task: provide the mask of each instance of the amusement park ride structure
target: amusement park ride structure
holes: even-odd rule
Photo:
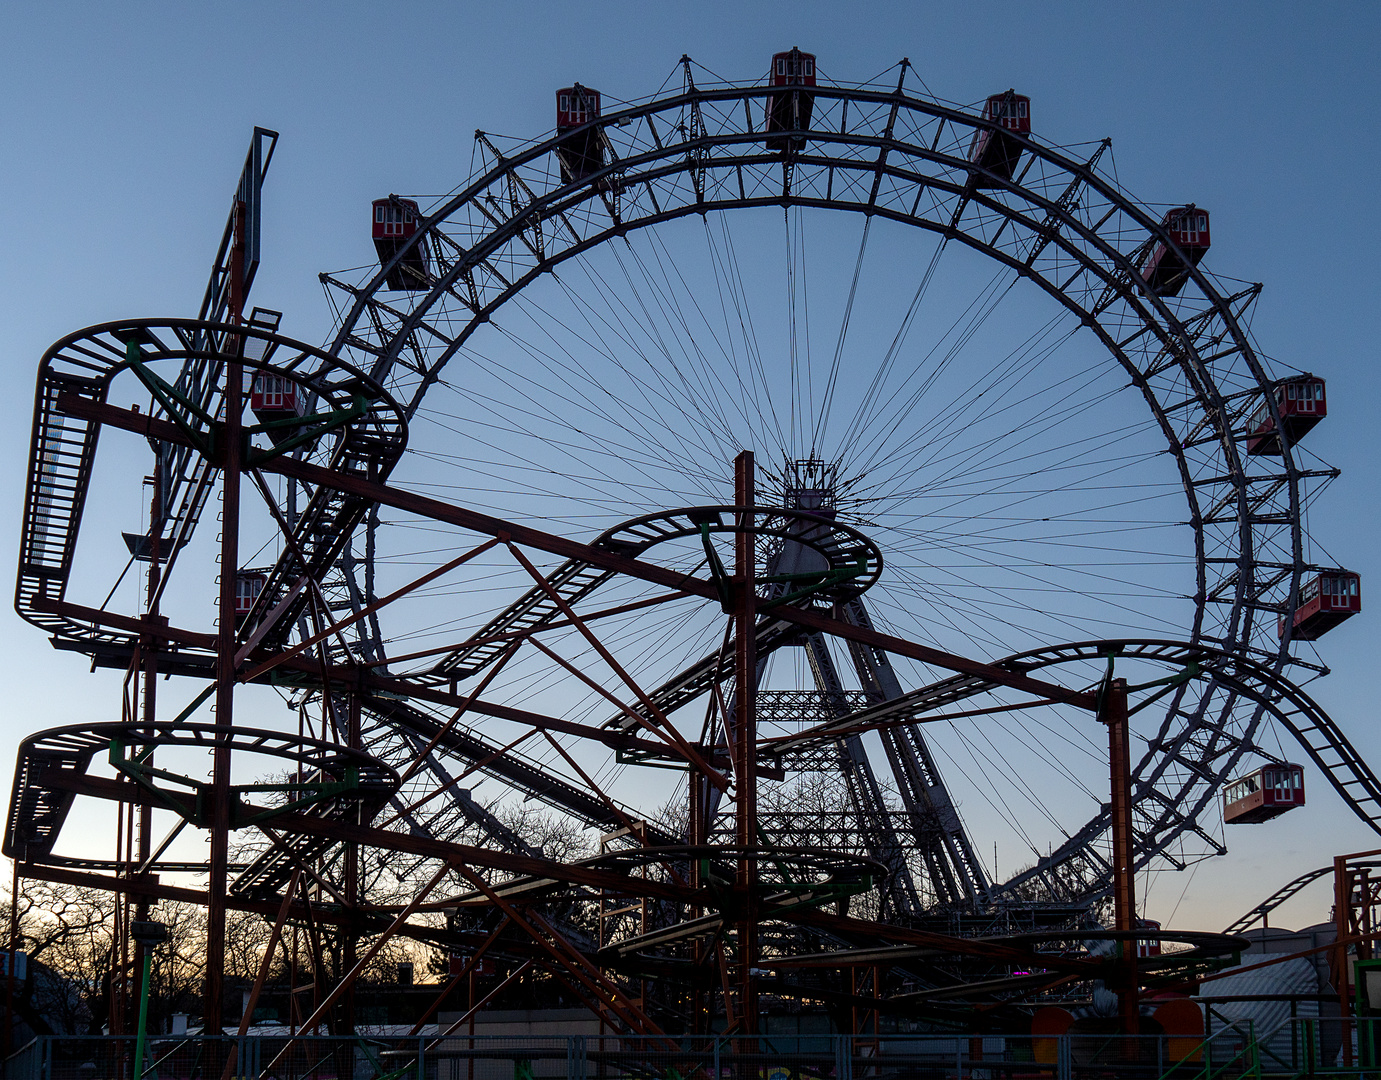
[[[1322,378],[1269,375],[1241,325],[1259,287],[1225,293],[1203,269],[1209,212],[1190,204],[1152,214],[1098,171],[1107,142],[1080,158],[1034,138],[1030,99],[1006,90],[970,113],[910,91],[904,60],[894,86],[827,85],[810,53],[777,54],[765,85],[697,84],[687,59],[680,90],[615,109],[580,83],[560,90],[553,136],[508,148],[477,132],[487,163],[458,193],[429,206],[392,195],[372,203],[372,237],[380,263],[365,275],[322,274],[340,325],[322,349],[278,334],[279,313],[246,306],[258,262],[260,190],[277,135],[257,128],[199,317],[105,323],[59,340],[40,363],[16,606],[58,646],[126,673],[120,721],[40,732],[21,744],[4,845],[18,876],[108,888],[121,896],[125,988],[134,994],[143,956],[127,932],[160,898],[191,899],[208,908],[206,1030],[222,1028],[225,912],[259,912],[282,933],[307,932],[317,953],[295,1030],[351,1030],[351,986],[386,941],[401,936],[452,954],[447,992],[480,964],[550,973],[615,1032],[754,1034],[764,1013],[794,1001],[925,1016],[981,1004],[990,1015],[1082,997],[1097,980],[1118,991],[1123,1028],[1136,1031],[1142,988],[1184,988],[1239,947],[1232,936],[1160,931],[1137,920],[1136,875],[1224,849],[1213,822],[1223,785],[1243,773],[1286,772],[1293,797],[1236,817],[1256,821],[1304,802],[1299,770],[1267,747],[1266,730],[1287,734],[1363,819],[1381,832],[1381,784],[1328,716],[1286,674],[1320,667],[1294,650],[1361,609],[1357,575],[1307,562],[1302,509],[1337,471],[1307,465],[1296,444],[1325,413]],[[430,392],[466,381],[482,335],[593,255],[680,221],[769,211],[861,217],[860,267],[875,220],[938,244],[970,249],[1048,297],[1096,341],[1172,465],[1192,553],[1182,635],[1030,641],[997,661],[898,616],[887,594],[905,570],[876,480],[808,437],[753,448],[776,379],[710,388],[662,373],[667,409],[725,433],[699,440],[640,417],[630,446],[612,382],[569,391],[571,468],[525,482],[536,452],[495,429],[484,508],[430,495],[410,469]],[[1006,880],[984,865],[923,724],[1013,717],[1106,729],[1096,811]],[[125,537],[148,586],[132,615],[67,595],[101,432],[145,438],[154,451],[148,529]],[[460,784],[477,774],[604,836],[598,856],[556,859]],[[165,614],[189,546],[213,495],[220,500],[216,627],[176,624]],[[61,833],[78,797],[119,806],[117,849],[110,859],[68,852]],[[834,825],[804,822],[765,796],[807,775],[827,776],[841,796]],[[296,731],[245,726],[235,715],[238,688],[274,685],[296,709]],[[624,514],[578,532],[585,469],[604,468]],[[521,580],[498,608],[465,607],[459,630],[427,598],[441,583],[474,595]],[[626,770],[678,776],[675,798],[639,807],[608,784]],[[389,563],[384,514],[423,524],[443,547]],[[361,864],[382,857],[414,891],[402,900],[371,895]],[[245,567],[249,510],[261,500],[276,558]],[[598,312],[586,306],[587,326],[554,321],[547,336],[591,344]],[[177,858],[186,827],[209,837],[206,861]],[[655,322],[630,275],[625,317]],[[476,388],[466,431],[490,426]],[[786,657],[801,657],[793,686],[775,687]],[[232,833],[260,841],[232,866]],[[696,625],[673,654],[664,629]],[[149,408],[113,403],[137,385]],[[908,435],[895,454],[919,456],[923,443]]]

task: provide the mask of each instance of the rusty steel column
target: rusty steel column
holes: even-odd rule
[[[690,846],[702,846],[707,843],[706,824],[705,776],[692,765],[688,770],[688,818],[687,841]],[[697,887],[700,883],[700,868],[698,860],[693,860],[691,868],[691,883]],[[706,757],[712,757],[713,747],[704,747]]]
[[[343,884],[347,921],[341,931],[343,941],[342,956],[342,974],[353,971],[358,961],[356,918],[360,901],[359,844],[345,843],[344,848],[344,880]],[[352,749],[359,749],[361,742],[361,706],[358,688],[352,687],[348,693],[347,706],[347,745]],[[356,1009],[355,984],[353,979],[340,1002],[340,1030],[332,1034],[354,1035],[356,1026]],[[355,824],[363,824],[358,815],[357,802]]]
[[[1125,679],[1111,679],[1105,690],[1098,718],[1108,727],[1111,798],[1110,803],[1112,825],[1115,921],[1116,930],[1134,932],[1136,921],[1134,845],[1133,838],[1127,684]],[[1121,970],[1117,980],[1124,1034],[1134,1035],[1139,1033],[1139,1002],[1137,972],[1137,939],[1132,936],[1121,940]]]
[[[159,616],[159,587],[161,579],[162,503],[162,443],[154,453],[153,490],[150,502],[150,563],[147,577],[146,610],[143,621],[149,625],[149,633],[141,638],[140,647],[142,666],[142,720],[149,727],[148,736],[153,737],[152,725],[156,722],[159,639],[156,635],[157,628],[168,620]],[[130,812],[137,814],[135,861],[138,867],[143,867],[151,855],[152,835],[152,806],[142,805]],[[144,957],[147,946],[136,939],[133,960],[134,980],[130,1006],[137,1009],[135,1003],[143,998],[145,974]],[[133,919],[146,922],[150,915],[149,897],[140,895],[135,902]],[[153,764],[153,753],[149,751],[148,763]]]
[[[1359,938],[1355,946],[1355,955],[1358,961],[1372,960],[1372,946],[1371,942],[1372,924],[1371,916],[1374,897],[1374,888],[1370,878],[1370,869],[1365,866],[1360,866],[1357,871],[1354,892],[1357,898],[1353,920],[1352,935]]]
[[[692,847],[700,847],[706,843],[705,824],[704,776],[692,766],[688,771],[688,813],[687,842]],[[693,979],[689,989],[689,1033],[696,1036],[708,1030],[709,1008],[705,1007],[705,1001],[698,981]],[[694,969],[697,974],[704,969],[707,953],[705,942],[697,936],[692,943]],[[697,856],[690,860],[689,884],[698,891],[703,885],[701,870],[702,860]],[[693,920],[703,915],[703,908],[694,904],[688,911],[688,918]],[[713,758],[713,747],[703,747],[706,758]]]
[[[223,494],[219,604],[218,651],[215,726],[224,729],[232,728],[236,665],[236,596],[242,451],[243,365],[238,356],[241,339],[228,340],[224,398],[225,412],[218,435]],[[219,746],[214,752],[212,785],[204,1010],[204,1034],[217,1036],[222,1032],[224,1007],[223,994],[229,832],[230,828],[230,750]],[[240,323],[243,298],[244,203],[239,204],[236,215],[235,242],[231,257],[231,322]]]
[[[1352,1011],[1346,940],[1351,934],[1351,876],[1347,864],[1347,855],[1334,858],[1334,917],[1335,927],[1334,970],[1340,1010],[1340,1017],[1344,1019],[1342,1039],[1343,1065],[1350,1068],[1353,1063],[1352,1042],[1345,1021]]]
[[[735,534],[734,602],[736,707],[733,754],[736,817],[735,840],[740,849],[753,849],[757,844],[756,695],[757,663],[756,634],[756,555],[753,510],[755,495],[755,472],[753,452],[745,450],[735,460],[735,504],[741,511],[740,531]],[[757,914],[756,907],[757,861],[748,850],[741,850],[737,880],[739,957],[737,975],[741,1028],[745,1034],[757,1034],[757,1005],[754,974],[757,963]]]

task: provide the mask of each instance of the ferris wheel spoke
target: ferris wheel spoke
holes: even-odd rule
[[[729,358],[736,367],[746,360],[751,369],[751,384],[762,389],[767,398],[777,445],[782,448],[791,445],[791,440],[783,426],[781,407],[774,397],[766,393],[769,383],[762,352],[755,329],[752,302],[744,283],[727,217],[720,215],[719,219],[723,250],[715,241],[708,219],[702,218],[703,236],[714,272],[714,280],[726,329],[726,341],[735,341],[734,326],[738,330],[744,361],[740,361],[738,349],[730,349]],[[731,321],[726,292],[732,303],[734,316]],[[694,296],[694,289],[687,288],[687,293]],[[666,240],[661,240],[662,246],[666,250]]]
[[[1074,787],[1096,805],[1100,800],[1098,795],[1087,786],[1083,779],[1070,772],[1038,742],[1023,737],[1021,733],[1007,725],[998,715],[992,718],[992,726],[1002,729],[1016,744],[1065,775]],[[1006,773],[1009,782],[1022,792],[1029,805],[1044,817],[1054,828],[1061,828],[1059,817],[1038,794],[1031,782],[1022,774],[1022,770],[1011,764],[1004,766],[993,760],[993,765]],[[974,729],[988,749],[994,759],[1002,753],[991,739],[989,725],[975,725]]]
[[[840,441],[841,447],[852,447],[859,441],[861,429],[872,413],[874,405],[907,336],[933,279],[945,249],[945,245],[942,241],[936,247],[889,345],[881,358],[870,382],[861,397]]]
[[[606,399],[608,391],[594,383],[578,359],[571,353],[568,345],[547,328],[545,322],[537,322],[538,330],[546,335],[553,353],[543,353],[567,372],[567,384],[577,392],[577,398],[599,422],[622,430],[632,438],[645,444],[644,452],[662,449],[652,436],[663,428],[662,417],[664,411],[676,405],[699,412],[698,400],[702,395],[683,393],[677,397],[673,388],[660,373],[658,365],[645,354],[637,353],[638,368],[625,364],[620,364],[620,373],[636,390],[641,408],[634,409],[635,402],[626,398],[618,403]],[[508,339],[523,352],[532,352],[534,347],[521,336],[507,332]],[[516,369],[511,374],[512,385],[519,386],[526,381]],[[727,430],[727,426],[711,422],[703,430]],[[643,371],[653,376],[651,383],[643,376]],[[628,425],[629,420],[638,422],[636,428]],[[556,361],[555,356],[565,356],[565,361]],[[573,421],[565,421],[568,427],[576,426]],[[702,419],[711,419],[701,412]]]
[[[1044,361],[1077,331],[1072,328],[1066,337],[1038,350],[1036,346],[1064,320],[1058,314],[1036,335],[1024,342],[1004,358],[1010,364],[1005,369],[995,366],[985,377],[987,382],[976,382],[970,395],[960,399],[952,409],[946,410],[939,425],[926,432],[917,431],[894,443],[897,434],[923,399],[926,386],[918,387],[892,408],[870,447],[861,448],[860,455],[867,453],[858,467],[865,472],[891,467],[923,449],[940,448],[963,432],[966,423],[985,423],[1007,411],[1030,410],[1029,402],[1018,398],[1003,405],[1003,400],[1019,392],[1021,384]],[[1048,395],[1057,391],[1042,385],[1037,392]],[[1004,383],[1008,386],[1001,394],[995,393]]]
[[[979,329],[996,310],[1015,282],[1009,275],[999,271],[980,294],[960,316],[945,335],[941,336],[916,367],[915,372],[922,377],[920,386],[909,396],[908,405],[913,407],[920,402],[971,341]],[[909,322],[899,332],[880,368],[877,394],[881,393],[886,376],[890,375],[900,343],[909,331]],[[931,363],[934,356],[952,335],[954,339],[937,362]],[[860,413],[851,429],[851,434],[859,430]],[[1004,280],[1008,280],[1008,288],[998,292],[998,287]],[[900,389],[904,389],[914,376],[907,376]],[[936,252],[938,266],[938,257],[943,251],[943,247]],[[897,422],[906,417],[904,412]]]
[[[820,405],[815,412],[815,422],[810,441],[811,448],[825,445],[825,433],[828,427],[846,344],[850,323],[865,259],[872,222],[872,217],[865,217],[854,267],[843,312],[841,316],[834,350],[826,376]]]
[[[666,408],[674,401],[682,401],[699,415],[706,430],[718,432],[721,441],[728,440],[733,425],[719,408],[717,397],[706,393],[706,383],[702,373],[696,386],[682,371],[680,365],[671,361],[670,366],[677,379],[669,379],[662,373],[661,365],[636,344],[633,335],[612,311],[598,312],[574,290],[567,288],[567,296],[601,340],[601,351],[607,356],[616,356],[617,352],[596,327],[593,319],[599,319],[599,325],[612,330],[616,339],[622,341],[633,353],[640,367],[635,371],[632,365],[625,365],[624,372],[633,381],[648,388],[644,394],[652,401],[661,400]]]
[[[1066,404],[1059,409],[1043,409],[1038,422],[1014,416],[1012,426],[999,429],[990,436],[963,446],[943,443],[936,447],[936,454],[943,452],[944,456],[920,455],[935,485],[940,486],[956,478],[973,485],[987,479],[993,470],[1021,462],[1025,467],[1027,476],[1036,475],[1045,467],[1060,467],[1080,455],[1098,452],[1112,446],[1126,448],[1129,435],[1149,431],[1147,424],[1102,431],[1083,425],[1073,432],[1067,431],[1072,421],[1084,419],[1090,413],[1091,403],[1080,401]],[[1058,431],[1065,442],[1043,445],[1042,436]],[[1065,453],[1065,458],[1049,459],[1057,453]],[[1100,396],[1107,401],[1113,392],[1109,391]],[[1032,407],[1039,408],[1040,404],[1037,398]]]
[[[756,395],[756,386],[750,381],[746,383],[736,365],[733,374],[739,393],[726,395],[709,380],[702,379],[699,387],[684,396],[685,404],[699,412],[701,400],[720,402],[727,397],[740,423],[753,423],[755,414],[751,404]],[[638,300],[643,327],[653,335],[659,353],[671,362],[671,349],[666,342],[668,337],[684,343],[688,335],[676,335],[674,326],[664,334],[653,313],[653,309],[642,297],[616,246],[614,252],[620,270],[632,293]],[[721,429],[724,442],[733,442],[733,422],[725,416]],[[684,388],[687,380],[681,379]]]
[[[731,333],[722,339],[701,306],[695,290],[687,281],[666,248],[665,240],[654,236],[650,245],[662,280],[657,286],[659,292],[676,311],[676,325],[672,328],[681,330],[679,338],[686,342],[698,372],[695,395],[718,406],[720,400],[721,380],[711,355],[702,348],[698,328],[702,326],[709,335],[712,350],[726,359],[745,398],[751,401],[758,418],[765,422],[770,415],[781,441],[780,424],[772,399],[765,394],[766,382],[759,364],[750,364],[746,375]],[[631,241],[625,238],[629,253],[639,265],[646,280],[652,281],[651,272]],[[732,426],[721,416],[723,442],[732,441]],[[716,290],[722,301],[724,284],[720,279],[724,270],[716,264]],[[694,321],[684,312],[682,298],[689,302],[695,313]],[[744,356],[751,361],[753,355],[744,342]]]
[[[560,442],[551,440],[551,428],[564,429],[570,436],[563,450],[574,460],[581,458],[588,462],[587,467],[598,470],[601,462],[644,463],[645,468],[670,473],[680,470],[679,462],[661,440],[650,438],[649,424],[655,422],[655,413],[639,413],[632,409],[622,413],[603,403],[596,402],[592,417],[603,423],[608,416],[608,431],[622,433],[623,441],[614,442],[606,438],[594,443],[589,427],[553,408],[555,402],[545,387],[539,394],[523,389],[524,380],[516,380],[513,391],[530,405],[527,409],[518,410],[512,395],[479,397],[470,392],[464,392],[486,410],[501,418],[502,422],[489,424],[497,436],[514,423],[535,441],[559,446]],[[494,370],[508,380],[516,370],[510,366],[494,364]]]
[[[621,314],[611,307],[601,318],[606,324],[619,325],[618,336],[630,343],[636,333],[656,332],[658,354],[670,360],[667,339],[691,342],[688,350],[693,366],[701,373],[694,383],[682,375],[679,379],[679,391],[660,374],[658,365],[640,350],[639,357],[651,377],[665,387],[658,395],[668,416],[677,411],[703,415],[709,429],[720,432],[720,446],[732,446],[736,440],[733,423],[727,413],[720,410],[724,398],[722,380],[709,367],[704,354],[695,343],[695,335],[677,331],[675,324],[666,335],[641,324],[652,323],[653,305],[638,300],[641,310],[639,318],[626,306]],[[729,404],[736,409],[741,422],[759,415],[748,405],[758,397],[753,378],[746,379],[736,363],[732,375],[743,392],[739,395],[728,395]],[[635,295],[641,294],[625,266],[621,269]],[[706,401],[715,412],[712,416],[702,413]],[[642,380],[625,366],[625,375]],[[687,322],[683,313],[678,321]],[[618,353],[609,351],[611,357]]]
[[[989,803],[1014,831],[1035,851],[1037,847],[1035,840],[1005,798],[1004,791],[997,786],[997,778],[1021,782],[1010,768],[1005,768],[1000,760],[993,760],[975,740],[964,740],[962,745],[976,767],[978,775],[984,779],[979,790],[986,788],[990,794]],[[1027,792],[1022,788],[1023,797],[1037,813],[1056,829],[1060,828],[1058,820],[1035,799],[1030,798]]]
[[[820,119],[840,140],[813,133],[809,155],[765,162],[749,99],[700,94],[691,86],[670,114],[655,100],[629,108],[630,126],[603,130],[620,147],[618,221],[611,226],[608,193],[555,178],[550,151],[515,145],[429,220],[448,236],[446,280],[415,300],[407,345],[390,342],[400,317],[380,310],[373,339],[384,352],[420,349],[410,383],[456,358],[428,435],[452,440],[419,451],[470,473],[458,482],[420,474],[417,482],[465,492],[502,516],[534,515],[593,532],[656,507],[724,501],[732,456],[745,447],[761,454],[759,500],[790,505],[813,475],[832,514],[864,524],[886,549],[886,569],[866,603],[899,636],[993,656],[1063,638],[1223,635],[1240,655],[1283,654],[1273,619],[1300,574],[1300,484],[1266,461],[1240,468],[1241,434],[1268,378],[1237,321],[1255,294],[1196,272],[1180,296],[1155,296],[1140,286],[1138,252],[1156,239],[1159,213],[1133,204],[1108,176],[1105,144],[1062,151],[1026,143],[1008,184],[976,188],[965,162],[974,129],[959,114],[907,99],[861,102],[834,88],[820,97]],[[716,650],[713,620],[663,617],[609,632],[622,648],[650,651],[638,677],[672,676]],[[1087,804],[1054,722],[989,726],[982,749],[996,760],[1012,746]],[[1182,728],[1255,722],[1219,690],[1184,691]],[[1070,850],[1048,865],[1049,879],[1089,882],[1108,868],[1093,850]],[[810,685],[808,666],[781,653],[767,666],[772,681]],[[529,199],[519,218],[495,216],[516,179]],[[1186,747],[1185,761],[1213,762],[1228,738]],[[559,682],[523,668],[525,692],[557,693]],[[690,107],[706,146],[676,127]],[[857,227],[835,228],[831,208],[858,213]],[[1063,830],[1102,845],[1101,824]],[[1137,714],[1142,725],[1161,722],[1169,702]],[[453,269],[483,242],[485,255],[459,275]],[[1068,812],[1032,783],[1057,822]],[[916,278],[897,283],[894,265],[916,265]],[[571,709],[597,718],[594,702],[577,697]],[[1030,306],[1043,293],[1058,304],[1053,314]],[[1151,752],[1165,776],[1182,769]],[[992,272],[974,268],[973,258],[1000,261]],[[1166,830],[1192,839],[1192,821]],[[1032,852],[1051,852],[1032,832]]]
[[[666,331],[657,330],[660,339],[677,340],[699,373],[696,386],[685,394],[684,406],[698,407],[700,401],[708,401],[718,408],[724,403],[724,370],[717,370],[702,348],[681,303],[683,293],[694,302],[693,290],[684,288],[684,282],[672,283],[668,275],[666,265],[654,248],[663,281],[656,281],[647,265],[631,242],[625,237],[624,245],[629,255],[640,268],[645,283],[654,294],[655,308],[644,300],[638,299],[643,321],[652,327],[654,310],[662,312],[666,326]],[[745,373],[741,364],[736,360],[726,366],[740,392],[736,395],[727,395],[728,403],[735,407],[739,421],[749,423],[766,418],[760,407],[763,403],[759,382],[754,372]],[[722,414],[721,429],[724,444],[731,444],[734,439],[734,426],[726,414]],[[621,272],[636,296],[640,297],[637,287],[616,249]],[[704,325],[713,343],[718,344],[718,339],[708,321],[697,317],[696,322]],[[663,343],[662,352],[670,353]]]

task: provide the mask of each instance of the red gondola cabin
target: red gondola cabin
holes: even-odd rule
[[[1243,823],[1257,823],[1268,820],[1305,803],[1303,767],[1295,764],[1283,764],[1266,766],[1229,783],[1223,791],[1224,824]]]
[[[606,163],[604,135],[600,126],[590,126],[601,118],[600,92],[577,84],[557,91],[557,134],[560,139],[556,152],[564,183],[572,183],[582,180],[603,168]]]
[[[372,235],[381,266],[386,267],[420,229],[421,213],[418,204],[414,200],[391,197],[373,201]],[[403,254],[402,259],[387,273],[386,282],[389,289],[395,291],[416,291],[428,288],[429,260],[425,236]]]
[[[448,973],[453,976],[463,973],[470,962],[470,955],[458,953],[450,953],[448,959]],[[485,977],[493,975],[496,971],[496,967],[493,961],[487,957],[483,957],[473,965],[472,972],[478,977]]]
[[[1159,936],[1145,939],[1137,939],[1137,954],[1139,958],[1146,958],[1161,955],[1163,950]],[[1158,935],[1163,925],[1159,921],[1139,918],[1135,920],[1135,929],[1153,931]]]
[[[1140,272],[1152,292],[1161,297],[1175,297],[1188,279],[1190,267],[1197,266],[1210,246],[1209,212],[1191,204],[1168,211],[1161,223],[1177,248],[1173,248],[1162,242],[1155,242]]]
[[[1273,393],[1285,437],[1292,446],[1326,416],[1327,410],[1324,380],[1307,373],[1300,376],[1280,380],[1274,384]],[[1281,441],[1267,402],[1263,402],[1253,414],[1248,424],[1247,450],[1250,455],[1282,455]]]
[[[251,411],[261,423],[295,420],[304,414],[304,395],[302,389],[293,381],[283,376],[259,371],[254,377],[250,398]],[[270,428],[268,432],[270,439],[276,444],[283,442],[297,433],[298,428],[290,423],[279,427]]]
[[[975,130],[969,150],[969,159],[977,168],[1004,180],[1012,180],[1022,152],[1020,143],[1009,134],[1027,135],[1031,132],[1030,115],[1030,99],[1010,89],[1004,93],[991,96],[986,101],[982,116],[984,120],[996,123],[998,130],[983,128]],[[994,179],[975,170],[971,181],[976,188],[989,188],[1000,186]]]
[[[236,615],[242,617],[250,613],[266,585],[267,581],[267,575],[257,571],[239,571],[236,576],[236,592],[235,607]]]
[[[1294,616],[1291,639],[1312,641],[1360,611],[1360,574],[1340,569],[1325,571],[1305,580],[1301,586]],[[1285,636],[1285,619],[1281,616],[1278,620],[1278,635]]]
[[[779,134],[802,132],[810,129],[814,95],[807,89],[795,89],[789,92],[769,95],[766,100],[766,149],[780,151],[803,148],[806,141],[804,137],[794,134]],[[794,48],[789,51],[775,54],[772,59],[770,83],[773,87],[813,88],[816,86],[815,55]]]

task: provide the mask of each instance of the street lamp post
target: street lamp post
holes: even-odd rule
[[[146,1031],[151,965],[153,947],[167,940],[168,934],[166,925],[160,922],[135,920],[130,923],[130,934],[141,947],[143,957],[140,1002],[136,1045],[134,1075],[135,1080],[142,1080],[145,1069]]]

